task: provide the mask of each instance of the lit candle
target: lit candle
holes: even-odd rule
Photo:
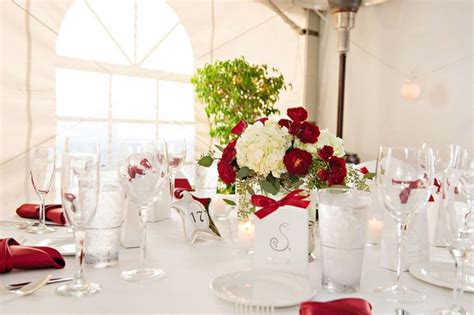
[[[253,249],[255,236],[255,224],[250,220],[239,220],[238,227],[237,237],[238,247],[239,250],[247,251],[251,251]]]
[[[367,238],[367,242],[371,244],[376,244],[374,245],[380,244],[381,241],[384,224],[383,222],[374,218],[373,218],[368,221]]]
[[[212,199],[212,200],[209,207],[210,209],[210,214],[215,217],[227,217],[229,213],[229,208],[228,208],[226,203],[221,198],[217,197],[216,197]]]

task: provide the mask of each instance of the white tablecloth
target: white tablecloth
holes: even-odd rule
[[[213,241],[199,242],[191,247],[185,244],[181,224],[175,215],[170,219],[148,225],[148,240],[147,261],[148,265],[163,268],[166,272],[166,278],[141,284],[125,282],[120,279],[120,271],[135,267],[138,262],[138,249],[121,249],[119,265],[113,268],[101,269],[86,268],[87,278],[102,285],[102,293],[80,299],[58,296],[53,292],[58,285],[49,285],[29,297],[18,297],[11,294],[0,295],[0,314],[32,314],[43,313],[47,314],[94,313],[123,314],[153,313],[194,314],[233,314],[234,309],[233,305],[214,296],[209,287],[211,281],[217,276],[239,270],[252,269],[252,255],[239,255],[234,252],[233,245],[228,238],[228,222],[218,220],[218,225],[226,238],[222,241]],[[378,286],[387,286],[395,282],[395,273],[378,267],[378,247],[367,247],[360,292],[348,295],[343,295],[328,293],[321,286],[321,271],[319,259],[310,264],[310,278],[317,292],[313,300],[324,301],[350,296],[366,298],[372,304],[374,314],[394,314],[396,303],[389,303],[373,295],[374,288]],[[420,282],[407,273],[403,274],[403,283],[425,293],[428,297],[424,303],[401,306],[413,314],[429,314],[430,310],[449,305],[452,291]],[[68,256],[66,268],[62,270],[13,271],[0,276],[0,283],[11,283],[35,279],[44,274],[52,273],[54,277],[63,277],[72,276],[74,268],[74,259]],[[28,238],[27,244],[33,244],[42,238],[59,236],[67,233],[63,227],[60,232],[37,238],[16,229],[1,226],[0,237],[13,236],[18,237],[23,236]],[[474,294],[465,294],[465,307],[474,311]],[[277,309],[275,314],[299,314],[296,307]],[[438,249],[438,256],[447,254]],[[319,254],[318,246],[315,254]]]

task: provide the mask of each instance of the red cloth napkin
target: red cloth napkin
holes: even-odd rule
[[[363,299],[357,298],[346,298],[325,302],[305,302],[300,305],[300,315],[371,315],[372,307],[369,302]]]
[[[50,205],[45,205],[46,220],[54,222],[62,225],[66,224],[66,220],[64,212],[61,204],[52,204]],[[34,219],[39,219],[39,210],[40,206],[37,204],[24,204],[17,208],[16,212],[20,217]]]
[[[6,273],[14,269],[32,269],[53,268],[62,269],[65,265],[65,261],[61,254],[56,250],[50,247],[30,246],[22,246],[12,238],[8,238],[4,239],[0,239],[0,273]]]
[[[175,189],[182,189],[190,191],[194,190],[192,188],[192,187],[189,182],[186,178],[176,178],[175,181]]]

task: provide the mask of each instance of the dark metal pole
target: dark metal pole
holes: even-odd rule
[[[344,106],[345,86],[346,54],[342,52],[339,57],[339,73],[338,96],[338,100],[337,123],[337,137],[342,138],[343,136],[343,128]]]

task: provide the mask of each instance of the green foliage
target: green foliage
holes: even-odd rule
[[[198,165],[205,167],[209,167],[211,166],[213,162],[213,158],[211,156],[207,155],[200,158],[198,162]]]
[[[274,68],[269,71],[267,65],[251,65],[241,56],[233,60],[218,61],[213,64],[208,64],[197,70],[191,81],[195,88],[196,94],[200,101],[206,104],[205,111],[210,121],[210,136],[217,139],[220,144],[224,145],[231,141],[232,136],[230,131],[239,121],[244,120],[251,123],[260,118],[279,113],[273,106],[278,99],[280,90],[286,88],[283,75]]]

